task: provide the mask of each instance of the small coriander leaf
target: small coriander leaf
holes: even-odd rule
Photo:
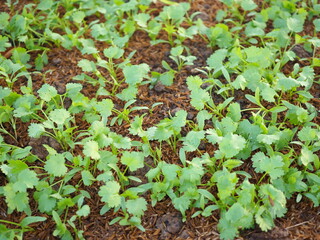
[[[66,121],[69,117],[70,119],[70,113],[65,109],[55,109],[49,113],[49,116],[50,120],[54,122],[59,125],[63,125]]]
[[[29,137],[35,138],[39,138],[45,131],[45,129],[42,124],[32,123],[31,123],[28,128],[28,133]]]
[[[130,171],[134,171],[138,169],[143,167],[144,165],[144,156],[142,152],[131,152],[125,151],[127,152],[124,152],[121,158],[121,163],[126,165],[128,166]]]
[[[99,148],[99,146],[97,142],[92,140],[89,141],[85,143],[84,142],[83,152],[86,156],[96,160],[100,159]]]
[[[65,165],[65,159],[63,155],[61,154],[58,154],[54,155],[50,155],[47,160],[45,164],[44,169],[50,174],[54,176],[59,177],[63,176],[67,171],[68,170],[66,166]]]
[[[128,212],[136,216],[141,217],[147,209],[147,203],[145,199],[143,198],[136,198],[138,199],[131,200],[127,200],[126,203],[126,207]]]
[[[38,91],[38,93],[41,99],[47,102],[48,102],[58,94],[56,89],[52,86],[48,84],[43,84],[41,88]]]

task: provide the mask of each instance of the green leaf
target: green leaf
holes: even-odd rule
[[[171,86],[173,83],[173,82],[175,75],[174,71],[170,70],[171,71],[168,71],[164,73],[161,74],[159,78],[159,79],[163,85],[167,86]]]
[[[231,173],[225,168],[223,168],[222,172],[221,170],[217,171],[214,173],[212,178],[214,182],[217,182],[218,191],[218,195],[221,200],[223,201],[229,197],[235,191],[235,187],[238,181],[238,179],[236,173]]]
[[[90,171],[86,170],[82,170],[84,171],[81,171],[81,174],[83,182],[85,186],[90,186],[95,179],[93,175],[92,175]]]
[[[53,5],[53,0],[41,0],[39,4],[37,5],[37,9],[42,10],[42,11],[49,10]]]
[[[276,88],[277,89],[284,91],[289,91],[296,87],[300,86],[300,83],[296,80],[290,77],[287,77],[280,75],[280,77],[277,83]]]
[[[67,92],[69,97],[70,97],[77,94],[82,90],[83,86],[81,84],[75,83],[67,83],[66,86],[66,92]]]
[[[245,208],[242,207],[240,203],[236,202],[238,203],[233,204],[228,210],[225,216],[228,221],[233,225],[244,228],[250,227],[253,223],[253,218],[252,214],[248,212]]]
[[[99,102],[96,103],[95,107],[96,109],[100,114],[103,118],[107,118],[108,117],[112,114],[112,110],[114,106],[114,104],[112,100],[110,99],[104,99]]]
[[[3,193],[5,197],[6,202],[8,207],[8,213],[11,214],[16,208],[16,210],[21,212],[24,211],[29,214],[31,214],[31,211],[29,206],[29,202],[28,193],[26,192],[15,192],[12,187],[12,184],[10,183],[3,187]]]
[[[39,97],[43,100],[47,102],[48,102],[58,94],[56,89],[52,86],[48,84],[43,84],[41,88],[38,91]]]
[[[219,135],[215,129],[209,129],[205,132],[208,134],[206,137],[210,143],[215,144],[222,141],[223,137]]]
[[[227,56],[228,52],[226,49],[220,49],[216,51],[206,60],[207,65],[211,68],[215,69],[215,70],[219,69],[223,67],[224,63],[223,63],[224,61]]]
[[[188,210],[191,204],[191,201],[189,197],[185,195],[180,196],[182,197],[176,197],[173,199],[172,200],[172,204],[174,205],[175,209],[179,210],[182,214],[183,217],[185,217],[185,211]]]
[[[28,165],[24,162],[20,160],[10,160],[9,163],[9,165],[3,164],[0,167],[3,173],[8,176],[11,180],[16,181],[17,177],[17,174],[22,171],[26,169],[28,169]]]
[[[130,171],[134,171],[138,169],[143,167],[144,165],[144,154],[141,152],[131,152],[125,151],[122,156],[121,159],[121,163],[126,165],[128,166]]]
[[[243,49],[247,57],[246,60],[250,63],[255,63],[259,65],[260,67],[264,68],[268,68],[273,62],[273,54],[269,48],[261,48],[253,46]]]
[[[30,146],[23,148],[17,148],[12,151],[11,156],[14,159],[21,159],[25,158],[30,154],[32,147]]]
[[[192,90],[192,91],[190,95],[191,99],[191,104],[195,109],[199,110],[203,110],[206,103],[210,100],[210,96],[208,92],[202,89],[201,89]]]
[[[227,110],[228,110],[227,116],[231,118],[232,120],[236,122],[240,121],[242,117],[241,112],[240,104],[236,102],[232,103],[228,106]]]
[[[272,145],[270,144],[277,142],[280,138],[280,136],[275,134],[271,135],[267,134],[259,134],[257,137],[258,142],[263,143],[268,145]]]
[[[238,233],[238,231],[237,227],[232,225],[225,217],[221,217],[218,224],[218,229],[220,233],[219,239],[220,237],[222,240],[226,240],[235,239]]]
[[[177,177],[178,171],[180,171],[180,167],[174,164],[163,163],[163,165],[161,169],[164,176],[166,180],[166,181],[170,182],[175,180]],[[150,176],[152,172],[150,171],[149,175],[148,173],[148,178],[150,178],[151,180]],[[158,172],[155,168],[154,171],[156,173]]]
[[[239,195],[238,202],[244,206],[251,206],[252,202],[253,203],[256,196],[256,185],[253,184],[249,182],[248,178],[246,178],[241,185],[241,190],[238,190],[237,194]]]
[[[297,17],[289,17],[291,18],[287,18],[287,22],[286,20],[287,26],[289,30],[297,33],[303,31],[303,27],[304,21],[303,21]]]
[[[55,109],[49,113],[49,119],[55,123],[59,125],[61,125],[65,124],[68,118],[70,118],[70,113],[65,109]]]
[[[255,219],[261,229],[261,230],[266,231],[271,230],[274,225],[273,219],[271,215],[270,217],[270,213],[268,213],[268,208],[267,210],[265,206],[260,206],[256,214],[255,215]]]
[[[134,17],[134,19],[140,27],[145,28],[147,28],[147,24],[149,19],[151,18],[149,14],[145,13],[138,13],[140,14],[135,14]]]
[[[316,129],[306,126],[307,127],[303,127],[298,133],[298,136],[301,141],[315,141],[317,139],[317,135],[318,131]]]
[[[30,217],[25,217],[20,223],[21,227],[25,227],[28,226],[28,225],[33,223],[45,221],[48,218],[44,217],[34,216],[28,216]]]
[[[21,47],[17,47],[16,49],[15,47],[12,53],[12,57],[15,63],[19,63],[25,65],[27,65],[27,63],[30,59],[30,55],[28,54],[26,49]]]
[[[190,8],[190,5],[191,4],[183,2],[185,3],[176,4],[169,6],[165,6],[159,16],[164,22],[169,19],[171,19],[175,21],[180,21],[184,19],[184,16],[186,13]]]
[[[198,128],[201,130],[203,130],[203,129],[205,125],[205,120],[209,120],[212,116],[207,110],[202,110],[198,112],[197,117]]]
[[[94,62],[86,59],[83,59],[78,62],[78,66],[81,67],[82,71],[89,72],[95,72],[97,70]]]
[[[0,35],[0,52],[4,52],[7,48],[11,46],[11,45],[9,41],[8,37]],[[1,23],[0,25],[0,30],[1,28]],[[1,19],[1,15],[0,17]]]
[[[90,213],[90,209],[89,205],[85,205],[83,206],[77,211],[76,212],[77,216],[83,217],[87,217]]]
[[[38,205],[38,209],[42,212],[50,213],[55,207],[56,205],[57,199],[52,197],[51,194],[52,194],[52,190],[48,183],[41,183],[42,188],[39,188],[38,186],[36,187],[40,190],[34,193],[34,197],[37,201]]]
[[[81,52],[83,55],[86,54],[95,54],[99,52],[96,48],[95,45],[94,41],[91,39],[89,39],[79,38],[78,41],[82,46],[82,50],[80,45]],[[92,68],[96,69],[95,63],[91,61],[89,61]]]
[[[35,172],[28,169],[25,169],[18,173],[17,180],[14,184],[13,182],[13,190],[17,192],[25,192],[28,188],[32,188],[37,185],[38,181],[37,175]]]
[[[219,48],[228,48],[232,46],[234,41],[234,39],[231,34],[227,25],[220,23],[219,23],[212,27],[206,33],[210,41],[211,46],[213,47],[217,45],[218,45]]]
[[[129,101],[136,98],[136,96],[138,92],[138,88],[134,85],[129,85],[129,87],[122,90],[122,92],[116,95],[118,98],[124,101]]]
[[[186,80],[188,88],[192,91],[193,90],[199,89],[202,84],[203,84],[203,80],[198,76],[189,76]]]
[[[315,31],[316,31],[320,32],[320,19],[317,19],[313,20],[313,23],[315,27]]]
[[[4,29],[8,26],[9,22],[10,15],[9,14],[5,12],[1,12],[0,15],[0,30],[3,30]]]
[[[241,2],[241,6],[243,9],[243,10],[247,11],[251,11],[255,9],[256,7],[257,9],[257,6],[253,0],[242,0]]]
[[[100,159],[99,148],[99,146],[97,142],[92,140],[88,141],[84,143],[83,152],[85,155],[86,156],[96,160]]]
[[[176,134],[180,133],[182,126],[183,128],[186,124],[187,112],[184,110],[179,110],[179,111],[175,113],[175,115],[172,119],[171,124],[170,124],[172,129],[173,129]]]
[[[112,46],[108,48],[103,51],[104,54],[107,58],[118,59],[123,56],[124,52],[124,50],[116,46]]]
[[[76,11],[72,13],[72,17],[73,21],[79,24],[81,24],[83,21],[85,17],[85,13],[82,11]]]
[[[47,160],[46,161],[44,168],[48,173],[54,176],[59,177],[60,177],[66,174],[68,169],[67,168],[65,165],[65,159],[63,155],[61,154],[58,154],[54,155],[49,155]]]
[[[152,127],[147,130],[147,133],[150,140],[156,139],[160,141],[165,141],[169,139],[174,133],[174,131],[172,129],[165,126],[161,126],[161,125],[157,127]]]
[[[171,47],[170,53],[171,55],[177,57],[182,55],[184,48],[180,45],[172,48]]]
[[[149,66],[146,64],[144,63],[139,65],[125,66],[123,70],[123,75],[124,73],[126,83],[127,83],[130,85],[135,85],[142,82],[143,79],[148,77],[148,73],[150,70]]]
[[[313,154],[313,152],[308,149],[309,148],[303,147],[301,150],[301,154],[300,158],[302,163],[304,166],[308,166],[308,164],[313,162],[318,158],[317,155]]]
[[[211,216],[212,215],[212,211],[214,211],[220,208],[218,207],[220,206],[214,205],[210,205],[206,207],[201,214],[202,216],[207,217]]]
[[[108,181],[110,182],[106,182],[104,186],[101,187],[99,192],[98,193],[100,197],[101,195],[101,201],[102,201],[108,204],[109,207],[118,207],[121,203],[121,197],[119,194],[120,186],[118,182],[114,181]]]
[[[261,152],[257,152],[259,153],[254,154],[252,158],[253,166],[254,167],[256,172],[264,173],[262,172],[268,173],[272,180],[280,177],[284,175],[284,172],[282,168],[284,164],[282,157],[278,155],[273,156],[269,158],[270,157],[265,156],[265,154]]]
[[[185,138],[184,143],[183,141],[184,146],[182,147],[186,150],[185,151],[191,152],[197,150],[198,147],[201,141],[204,137],[205,135],[204,131],[190,131]]]
[[[39,53],[35,60],[35,62],[36,70],[41,71],[46,63],[47,65],[48,63],[48,57],[46,53],[44,52],[41,56]]]
[[[264,85],[263,89],[262,87],[261,95],[263,98],[265,100],[269,102],[275,102],[275,100],[274,96],[278,95],[277,94],[276,91],[272,88],[266,85]]]
[[[45,134],[45,129],[42,124],[32,123],[31,123],[28,128],[28,133],[29,137],[35,138],[39,138],[44,132]]]
[[[228,133],[219,143],[219,150],[224,154],[226,158],[230,158],[237,155],[245,146],[246,145],[246,141],[243,137],[236,134]]]
[[[147,209],[147,203],[145,199],[143,198],[137,198],[133,200],[128,200],[126,201],[126,205],[127,211],[131,214],[136,216],[141,217]]]
[[[287,212],[286,205],[286,198],[283,192],[276,188],[271,184],[262,184],[260,188],[259,193],[259,197],[263,200],[264,204],[267,208],[268,213],[270,214],[272,218],[285,216],[283,215]]]

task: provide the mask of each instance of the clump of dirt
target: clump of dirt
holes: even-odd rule
[[[44,146],[44,145],[48,145],[50,147],[54,149],[58,152],[62,152],[62,149],[59,143],[54,139],[48,136],[42,136],[39,138],[30,138],[29,144],[32,148],[31,153],[39,157],[41,159],[45,159],[48,154],[48,152]]]
[[[292,238],[289,238],[289,232],[288,230],[283,228],[275,227],[275,228],[267,232],[254,232],[248,235],[249,236],[245,239],[248,240],[289,240]]]
[[[161,239],[167,239],[174,235],[178,234],[181,230],[183,226],[182,217],[181,213],[179,212],[169,212],[159,217],[156,223],[156,227],[161,230],[160,240]]]

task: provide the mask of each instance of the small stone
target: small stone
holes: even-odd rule
[[[164,92],[165,91],[165,87],[162,83],[158,81],[155,85],[154,88],[155,92],[160,93]]]
[[[158,219],[156,223],[156,227],[161,229],[162,233],[165,232],[167,232],[171,234],[177,234],[182,228],[183,227],[182,216],[180,212],[175,212],[173,213],[168,213],[164,215],[159,218]]]
[[[206,143],[203,141],[201,141],[198,147],[199,150],[206,150]]]
[[[53,64],[56,65],[56,66],[61,64],[62,60],[59,58],[53,58],[52,61]]]
[[[64,100],[63,105],[64,103],[64,108],[67,109],[72,105],[72,102],[70,98],[66,97]]]
[[[302,46],[304,45],[295,45],[292,49],[293,52],[300,58],[307,58],[312,57],[312,53],[309,52],[305,50],[306,49]]]
[[[191,237],[187,230],[183,230],[181,234],[179,235],[178,239],[191,239]]]
[[[194,113],[190,112],[188,112],[187,115],[187,120],[193,120],[195,116]]]
[[[178,111],[183,110],[182,108],[177,107],[173,109],[170,111],[170,112],[173,118],[175,116]]]
[[[211,84],[206,82],[207,83],[203,83],[200,87],[203,89],[207,89],[210,85],[211,87]]]
[[[66,92],[66,88],[65,84],[60,81],[57,81],[53,83],[53,85],[56,89],[59,95],[60,94],[64,94]]]
[[[62,152],[62,149],[59,143],[54,139],[50,137],[46,136],[42,136],[39,138],[30,138],[29,144],[32,148],[31,152],[35,155],[39,157],[40,159],[44,159],[47,157],[48,153],[45,147],[43,146],[44,144],[49,146],[56,150],[58,152]]]
[[[193,18],[194,20],[195,21],[199,19],[201,19],[203,21],[210,21],[210,18],[208,14],[202,12],[198,14]]]

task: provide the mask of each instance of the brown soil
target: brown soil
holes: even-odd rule
[[[115,224],[111,226],[107,223],[120,214],[110,211],[102,216],[98,213],[103,206],[98,195],[99,185],[96,183],[84,189],[92,196],[86,201],[91,210],[90,215],[82,220],[78,227],[84,231],[85,238],[89,240],[102,239],[126,239],[130,240],[137,239],[219,239],[217,225],[219,216],[216,212],[208,218],[201,217],[190,218],[194,211],[187,212],[187,222],[182,222],[181,214],[176,211],[168,199],[157,203],[155,207],[151,207],[151,203],[143,218],[143,225],[147,231],[143,232],[135,228]],[[261,232],[258,227],[252,230],[244,231],[238,239],[258,240],[271,239],[275,240],[304,239],[320,240],[320,207],[314,208],[308,200],[304,199],[301,203],[297,203],[293,200],[288,201],[288,212],[285,217],[275,220],[276,227],[268,232]],[[156,107],[152,114],[147,113],[144,123],[145,128],[150,127],[174,112],[177,108],[186,110],[190,114],[189,118],[195,117],[196,112],[189,103],[189,92],[185,83],[186,77],[195,74],[192,67],[185,67],[177,77],[172,86],[168,87],[159,84],[150,89],[147,85],[140,87],[136,105],[149,107],[156,102],[164,103]],[[66,83],[75,82],[72,78],[81,72],[76,63],[84,57],[77,49],[68,50],[61,48],[54,48],[48,52],[49,64],[43,69],[42,74],[34,77],[34,83],[35,92],[42,84],[47,83],[56,87],[61,94]],[[167,58],[171,47],[167,44],[150,45],[150,40],[145,32],[137,31],[131,39],[125,54],[137,49],[137,51],[132,60],[133,64],[145,63],[149,64],[152,71],[161,71],[161,60]],[[214,25],[216,11],[224,7],[218,0],[194,0],[192,4],[191,12],[201,12],[200,18],[209,25]],[[59,239],[52,236],[56,224],[49,220],[43,223],[31,225],[36,231],[24,233],[24,239],[37,240]],[[197,37],[192,40],[187,40],[186,44],[197,58],[194,67],[203,66],[207,57],[212,53],[203,39]],[[27,133],[28,124],[17,122],[19,134],[18,142],[20,147],[40,145],[37,141],[28,138]],[[7,208],[3,198],[0,198],[0,218],[14,222],[18,222],[26,215],[15,212],[7,216]],[[163,145],[163,161],[179,163],[178,157],[169,146]],[[83,93],[90,98],[95,96],[97,88],[89,84],[84,83]],[[115,125],[111,130],[128,136],[128,124],[121,127]],[[310,90],[315,97],[313,104],[319,106],[319,84]],[[238,93],[238,102],[249,108],[251,103],[245,101],[243,94]],[[56,143],[48,138],[38,140],[53,147]],[[76,125],[86,128],[86,123],[79,117]],[[44,149],[37,149],[33,151],[39,151],[39,157],[44,158],[46,153]],[[114,104],[120,108],[123,106],[123,102],[114,98]],[[0,3],[0,11],[9,11],[4,3]],[[295,50],[305,57],[306,54],[298,46]],[[5,178],[0,172],[0,181],[1,185],[5,184]],[[15,91],[20,91],[21,82],[16,82]],[[17,144],[7,136],[6,141],[11,144]],[[148,169],[144,169],[138,177],[142,177]],[[35,202],[31,202],[31,209],[36,209]],[[71,216],[74,212],[71,208],[67,215]],[[35,211],[35,215],[42,216],[46,215]],[[213,151],[208,149],[204,145],[203,151]],[[162,8],[162,4],[157,3],[157,7]],[[137,111],[136,114],[140,114],[144,111]],[[315,120],[319,125],[319,117]],[[147,194],[146,200],[151,202]],[[133,119],[134,115],[129,116]],[[24,3],[28,1],[20,1]]]

